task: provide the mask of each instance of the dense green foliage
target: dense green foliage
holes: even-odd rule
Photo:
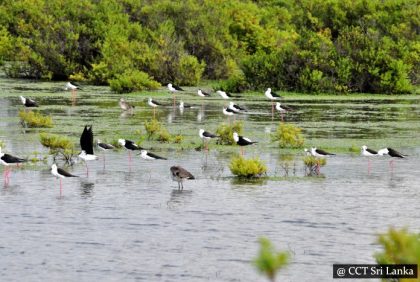
[[[39,137],[40,141],[41,144],[49,149],[54,158],[54,161],[60,154],[66,162],[71,163],[73,157],[74,157],[75,153],[74,148],[74,144],[66,137],[54,134],[40,133]]]
[[[308,175],[319,175],[320,173],[320,167],[325,166],[327,162],[328,161],[324,158],[320,157],[316,157],[309,155],[311,156],[308,156],[304,157],[303,161],[305,166],[305,169],[308,173]]]
[[[267,168],[265,164],[259,159],[258,158],[252,159],[245,159],[244,157],[240,156],[236,156],[231,159],[229,166],[229,167],[232,173],[233,174],[239,177],[251,178],[255,178],[263,176],[267,172]]]
[[[260,272],[267,276],[270,281],[274,281],[278,271],[286,266],[289,262],[289,253],[287,252],[276,251],[273,245],[270,240],[262,236],[259,240],[260,244],[260,248],[258,256],[254,259],[253,263]]]
[[[28,111],[22,110],[20,111],[19,112],[19,116],[21,120],[21,122],[24,126],[32,128],[49,128],[53,127],[53,121],[51,116],[42,115],[41,113],[33,111]]]
[[[182,143],[183,139],[184,139],[182,135],[171,135],[165,126],[160,122],[156,119],[152,119],[150,120],[145,122],[144,124],[148,139],[154,139],[160,142],[165,143],[171,142],[176,143]]]
[[[278,141],[279,143],[280,148],[300,148],[303,146],[304,142],[304,138],[301,132],[303,130],[302,129],[292,124],[280,123],[275,132],[271,134],[271,138],[274,142]]]
[[[97,84],[111,84],[116,91],[123,92],[154,88],[158,86],[154,79],[162,84],[170,82],[183,85],[196,85],[201,78],[214,79],[228,79],[223,86],[227,90],[263,89],[267,87],[304,92],[344,92],[407,93],[420,81],[419,5],[417,0],[270,0],[266,1],[236,0],[231,1],[189,0],[181,1],[95,0],[5,0],[0,2],[0,62],[9,76],[16,77],[89,80]]]
[[[239,121],[236,121],[231,124],[228,124],[224,123],[220,124],[216,130],[216,135],[220,136],[219,137],[217,141],[217,144],[222,145],[231,145],[235,144],[235,142],[233,138],[233,133],[236,132],[240,135],[241,135],[243,127],[243,122]]]
[[[420,234],[410,233],[405,229],[399,230],[392,228],[386,233],[379,236],[379,242],[383,247],[383,251],[375,254],[375,257],[378,264],[417,264],[418,268],[418,271],[420,271]],[[415,279],[399,279],[399,281],[416,281],[420,281]],[[391,278],[389,281],[393,281]]]

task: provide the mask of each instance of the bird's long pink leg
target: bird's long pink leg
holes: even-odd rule
[[[62,197],[62,179],[61,178],[59,179],[60,183],[60,197]]]
[[[88,167],[87,162],[85,162],[86,170],[86,174],[87,178],[89,175],[89,171]]]

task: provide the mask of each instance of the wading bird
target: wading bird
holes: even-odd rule
[[[70,174],[70,173],[66,171],[61,168],[58,168],[56,164],[54,162],[51,167],[51,172],[55,177],[60,179],[60,198],[62,195],[62,179],[67,178],[74,177],[78,177],[78,176]]]
[[[391,170],[393,170],[394,166],[394,158],[399,158],[401,159],[406,157],[406,155],[404,155],[393,149],[388,147],[389,148],[380,149],[378,152],[378,154],[379,156],[388,155],[392,158],[389,163]]]
[[[118,143],[126,149],[128,150],[129,165],[130,163],[131,165],[131,151],[139,150],[143,150],[143,148],[137,145],[132,141],[124,139],[120,139],[119,138]]]
[[[98,158],[95,154],[94,156],[93,147],[93,137],[92,126],[89,127],[86,125],[80,138],[81,153],[77,156],[85,162],[86,168],[86,173],[87,177],[89,175],[89,171],[87,163],[87,161],[97,160]]]
[[[212,139],[218,138],[220,137],[216,135],[206,131],[204,129],[200,129],[199,131],[199,135],[202,140],[204,144],[204,149],[207,150],[208,150],[208,141],[210,141]]]
[[[120,98],[119,103],[120,108],[124,111],[127,111],[132,112],[135,107],[136,106],[133,106],[126,101],[125,100],[124,98]]]
[[[183,181],[188,180],[186,179],[190,180],[195,179],[193,175],[185,169],[180,166],[172,166],[170,169],[172,180],[178,182],[178,190],[183,190]]]
[[[244,153],[243,147],[246,146],[258,143],[259,142],[253,141],[252,141],[248,138],[241,136],[239,136],[237,132],[234,132],[233,134],[233,138],[236,144],[240,146],[241,146],[241,154],[243,157]]]
[[[25,107],[38,107],[38,105],[33,99],[22,97],[24,96],[20,96],[20,99],[22,103]]]
[[[4,179],[4,185],[6,186],[10,183],[11,166],[18,166],[23,163],[27,161],[26,159],[19,158],[6,153],[2,153],[1,148],[0,146],[0,160],[1,164],[5,166],[3,177]]]
[[[361,155],[367,157],[368,157],[368,173],[370,173],[371,167],[371,162],[370,157],[374,156],[378,156],[378,152],[374,150],[370,149],[365,145],[362,146]]]

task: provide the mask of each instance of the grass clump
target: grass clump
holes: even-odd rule
[[[353,143],[351,147],[349,147],[349,152],[354,153],[360,153],[360,148],[356,146],[355,146]]]
[[[289,261],[289,253],[275,250],[273,245],[270,240],[264,237],[259,238],[260,247],[259,254],[253,261],[253,263],[258,270],[260,272],[266,276],[270,281],[274,282],[277,274],[279,270],[287,265]]]
[[[47,116],[40,114],[42,113],[31,111],[26,111],[23,110],[19,111],[19,116],[21,120],[21,122],[24,126],[32,128],[49,128],[53,127],[53,122],[51,116]]]
[[[381,252],[375,254],[375,258],[378,264],[417,264],[418,268],[418,274],[420,271],[420,234],[410,233],[405,229],[398,230],[393,228],[390,228],[387,233],[380,235],[377,241],[383,246],[384,250]],[[407,279],[401,279],[398,281],[414,281]],[[395,281],[391,279],[389,280],[383,280],[386,281]]]
[[[178,135],[174,136],[170,134],[166,127],[163,126],[159,121],[155,119],[151,119],[151,120],[145,122],[144,124],[147,136],[147,139],[154,139],[160,142],[165,143],[173,142],[178,144],[182,142],[183,141],[183,137],[182,135]]]
[[[267,173],[267,168],[265,164],[260,160],[258,158],[252,159],[245,159],[244,157],[240,156],[235,156],[237,157],[233,157],[229,165],[229,167],[232,173],[233,174],[239,177],[248,178],[257,178],[262,176]]]
[[[303,130],[302,129],[292,124],[290,124],[280,123],[276,130],[272,135],[271,137],[273,142],[279,141],[279,144],[280,148],[302,148],[304,144],[304,138],[301,132]]]
[[[71,163],[72,158],[75,154],[74,150],[74,146],[72,142],[66,137],[61,136],[53,134],[41,133],[40,134],[40,143],[45,147],[49,148],[50,152],[54,157],[54,161],[60,154],[63,157],[66,162]]]
[[[317,174],[317,176],[320,172],[320,167],[325,166],[327,162],[325,158],[319,158],[312,156],[307,156],[302,160],[304,161],[305,169],[307,169],[309,171],[309,175]]]
[[[227,124],[223,123],[218,127],[216,131],[216,135],[220,136],[218,139],[217,144],[222,145],[231,145],[235,144],[233,137],[233,133],[236,132],[240,135],[242,133],[243,127],[243,123],[239,121],[237,121],[232,124]]]

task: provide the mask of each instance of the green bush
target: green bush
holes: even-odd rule
[[[145,122],[144,124],[148,140],[149,139],[153,139],[163,143],[173,142],[174,143],[181,143],[183,140],[183,136],[181,135],[172,136],[169,132],[165,126],[156,119],[152,119],[150,120]]]
[[[271,136],[273,142],[274,142],[278,141],[279,143],[280,148],[302,148],[304,144],[304,139],[302,133],[301,134],[302,129],[298,127],[291,124],[281,123],[280,123],[276,130]]]
[[[206,65],[204,61],[199,62],[195,56],[185,55],[180,58],[179,63],[178,72],[178,76],[176,80],[178,84],[183,85],[190,85],[194,86],[197,85],[201,78],[204,71]]]
[[[149,77],[147,73],[141,71],[133,70],[131,71],[129,70],[120,75],[116,75],[115,79],[109,79],[109,83],[112,90],[119,93],[123,93],[143,90],[148,89],[146,90],[151,90],[159,88],[160,84]]]
[[[270,240],[264,237],[259,238],[260,248],[258,256],[253,260],[253,264],[254,264],[258,271],[265,275],[270,281],[274,282],[278,271],[286,266],[289,262],[289,258],[290,256],[288,252],[276,251],[273,245]]]
[[[239,93],[244,91],[250,89],[250,87],[243,75],[235,75],[226,80],[221,81],[215,88],[214,86],[214,90],[222,90],[228,92]]]
[[[20,112],[19,110],[19,116],[21,120],[22,124],[26,125],[27,127],[36,128],[49,128],[53,127],[53,123],[52,118],[51,116],[45,116],[38,112],[21,110]]]
[[[144,123],[145,128],[148,138],[149,139],[153,137],[158,134],[161,130],[162,128],[162,124],[156,119],[152,119],[144,122],[146,123]]]
[[[378,264],[417,264],[418,268],[418,273],[420,273],[420,234],[410,233],[405,229],[398,230],[393,228],[390,228],[387,233],[380,235],[378,241],[383,247],[383,251],[375,253],[375,257]],[[414,281],[411,279],[399,279],[399,281]],[[387,281],[395,281],[391,279]]]
[[[320,167],[325,166],[327,162],[328,161],[324,158],[319,158],[312,156],[306,156],[303,160],[305,167],[309,172],[309,175],[313,175],[314,174],[318,175],[320,171],[319,172]]]
[[[265,164],[260,160],[258,158],[254,159],[246,159],[242,156],[232,157],[229,167],[232,173],[233,174],[239,177],[252,178],[257,178],[262,176],[266,174],[267,168]]]
[[[239,121],[237,121],[230,125],[225,123],[220,124],[216,131],[216,135],[220,136],[219,137],[217,141],[217,144],[222,145],[231,145],[235,144],[233,137],[233,133],[236,132],[240,135],[242,132],[243,127],[243,123]]]
[[[65,160],[65,161],[69,163],[71,162],[72,158],[75,154],[74,147],[73,143],[66,137],[53,134],[41,133],[40,134],[40,143],[45,147],[49,148],[50,152],[50,154],[54,155],[54,160],[60,153]]]

